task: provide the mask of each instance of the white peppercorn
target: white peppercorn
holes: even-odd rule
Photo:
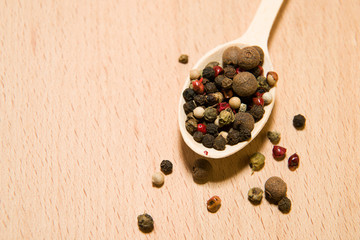
[[[264,101],[264,104],[267,105],[271,103],[272,101],[272,94],[269,92],[265,92],[262,97]]]
[[[205,109],[202,107],[196,107],[193,111],[195,117],[199,119],[203,118],[204,116]]]
[[[219,120],[219,116],[218,115],[214,122],[215,125],[220,126]]]
[[[193,69],[191,70],[190,71],[190,78],[191,80],[195,80],[199,78],[201,76],[201,72],[197,69]]]
[[[234,97],[230,98],[229,102],[230,106],[232,109],[236,109],[240,108],[241,102],[240,98],[238,97]]]
[[[164,182],[164,174],[160,172],[157,172],[153,174],[152,177],[152,181],[153,185],[158,186],[162,186]]]
[[[222,131],[218,134],[224,137],[227,143],[227,140],[228,132],[224,131]]]

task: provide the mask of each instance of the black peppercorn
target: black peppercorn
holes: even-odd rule
[[[214,141],[213,145],[214,149],[219,150],[224,150],[226,146],[226,140],[222,135],[218,135],[214,140]]]
[[[196,131],[193,135],[194,140],[199,143],[201,143],[204,135],[202,132],[198,131]]]
[[[172,172],[173,166],[172,162],[168,160],[163,160],[160,165],[161,171],[165,174],[170,174]]]
[[[218,75],[215,79],[215,83],[218,88],[221,88],[222,84],[222,82],[225,77],[224,75]]]
[[[240,133],[239,131],[234,129],[230,129],[229,133],[228,131],[227,141],[229,145],[233,145],[237,144],[240,140]]]
[[[233,81],[229,78],[228,79],[227,77],[223,79],[221,87],[224,89],[231,89]]]
[[[188,88],[184,90],[183,95],[184,98],[186,102],[189,101],[193,100],[196,94],[194,90],[190,88]]]
[[[204,85],[205,87],[205,91],[207,94],[212,93],[214,93],[218,91],[217,87],[216,87],[215,83],[211,82],[209,82]]]
[[[239,142],[241,142],[249,140],[251,137],[251,131],[249,129],[245,128],[240,128],[239,133]]]
[[[293,126],[297,129],[299,130],[304,128],[306,119],[305,118],[303,115],[299,114],[295,116],[294,115],[293,122]]]
[[[253,105],[251,109],[250,108],[249,112],[253,117],[255,121],[256,122],[260,120],[263,116],[263,115],[265,112],[262,106],[260,105]]]
[[[187,114],[193,111],[196,107],[196,103],[193,101],[189,101],[187,102],[183,105],[183,107],[186,114]]]
[[[217,125],[213,123],[209,123],[208,125],[207,123],[206,130],[207,133],[212,135],[216,137],[218,134],[218,127]]]
[[[206,147],[208,148],[212,148],[214,141],[215,137],[209,134],[205,134],[202,140],[202,144]]]
[[[145,233],[148,233],[152,231],[154,227],[154,223],[153,219],[150,215],[145,213],[146,214],[139,215],[137,218],[138,222],[138,226],[141,231]]]
[[[194,100],[197,106],[203,106],[206,102],[206,96],[204,95],[196,95],[194,98]]]
[[[289,198],[285,197],[284,197],[279,201],[278,206],[278,208],[281,212],[285,214],[290,212],[291,208],[291,200]]]
[[[235,78],[234,77],[237,73],[235,67],[231,65],[229,65],[225,67],[224,70],[224,75],[229,78],[231,79]]]
[[[210,79],[208,80],[213,81],[215,77],[215,71],[214,69],[210,67],[205,67],[207,68],[204,68],[202,73],[202,77],[205,78]]]
[[[260,76],[262,72],[262,71],[258,66],[254,68],[249,70],[249,72],[253,74],[256,78]]]
[[[218,99],[215,95],[211,94],[207,94],[209,95],[206,95],[206,103],[208,106],[212,106],[218,103]]]

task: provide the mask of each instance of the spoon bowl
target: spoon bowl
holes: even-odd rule
[[[263,49],[265,57],[264,58],[263,68],[265,77],[267,72],[273,71],[273,66],[269,57],[267,46],[268,37],[274,20],[281,5],[284,0],[262,0],[262,1],[252,22],[246,33],[240,38],[228,43],[218,46],[207,53],[196,63],[193,69],[203,69],[209,62],[216,61],[222,64],[222,54],[229,46],[236,46],[240,48],[257,45]],[[180,131],[185,142],[193,151],[202,156],[210,158],[223,158],[231,155],[241,150],[255,138],[263,128],[268,120],[275,102],[275,98],[276,86],[273,86],[269,92],[271,93],[273,100],[269,105],[264,106],[265,113],[260,121],[256,122],[254,128],[251,133],[251,138],[247,141],[241,142],[235,145],[226,145],[225,150],[221,151],[210,148],[205,148],[202,144],[195,141],[190,133],[188,133],[185,127],[186,115],[183,108],[185,101],[181,93],[179,104],[178,117]],[[189,87],[190,79],[188,75],[181,92]]]

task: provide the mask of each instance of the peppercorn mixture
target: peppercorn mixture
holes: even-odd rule
[[[276,72],[271,72],[264,78],[262,65],[264,61],[264,52],[260,47],[256,46],[246,47],[241,49],[236,46],[228,47],[223,53],[222,58],[222,65],[218,62],[211,62],[206,65],[204,69],[194,69],[190,71],[190,86],[182,92],[185,100],[183,107],[187,117],[185,124],[188,133],[192,135],[194,140],[207,148],[213,148],[220,151],[225,150],[227,145],[235,145],[241,142],[251,140],[251,133],[254,128],[255,123],[261,119],[265,113],[264,106],[272,102],[272,96],[269,90],[275,85],[278,78]],[[226,135],[218,136],[219,132],[226,132]]]

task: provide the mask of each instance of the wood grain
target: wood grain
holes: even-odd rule
[[[156,1],[68,1],[28,1],[2,0],[0,12],[0,164],[0,239],[360,239],[359,141],[360,99],[359,62],[360,2],[356,0],[339,1],[335,0],[301,1],[287,0],[281,9],[270,37],[269,50],[273,64],[280,77],[275,107],[269,122],[259,136],[243,151],[225,159],[213,161],[215,175],[211,182],[201,185],[194,184],[190,172],[193,161],[198,157],[184,143],[179,133],[177,119],[177,106],[182,84],[193,64],[206,52],[217,45],[237,38],[247,29],[260,1],[231,0],[223,1],[160,0]],[[267,178],[274,175],[281,176],[288,184],[288,195],[293,203],[291,214],[284,215],[266,201],[255,207],[248,202],[246,195],[250,187],[263,185]],[[269,129],[278,129],[282,134],[281,145],[287,147],[289,154],[296,152],[300,155],[301,165],[295,173],[288,170],[285,161],[273,161],[271,154],[272,146],[265,136]],[[174,172],[166,177],[163,188],[152,188],[150,175],[159,169],[161,159],[170,159],[174,164]],[[247,163],[248,155],[256,151],[264,152],[267,164],[263,170],[252,175]],[[155,231],[145,235],[138,230],[136,217],[145,211],[152,215],[155,221]],[[224,202],[218,214],[209,214],[206,210],[205,201],[213,195],[219,195]],[[296,131],[292,126],[292,117],[300,112],[307,117],[307,127],[302,131]],[[177,59],[182,52],[190,55],[190,60],[188,65],[178,64]]]

